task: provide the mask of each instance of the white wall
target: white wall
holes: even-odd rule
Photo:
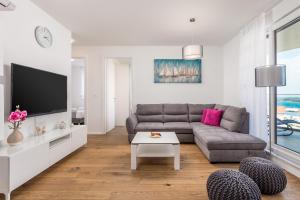
[[[222,103],[223,99],[223,76],[222,51],[220,47],[212,46],[206,46],[204,54],[202,73],[203,84],[154,84],[154,58],[182,58],[181,52],[182,52],[181,46],[109,46],[103,47],[89,46],[75,46],[73,49],[73,57],[85,57],[87,60],[87,89],[88,113],[89,117],[88,122],[88,131],[96,133],[104,132],[104,93],[105,89],[104,82],[104,62],[105,58],[112,58],[121,57],[132,58],[132,64],[133,92],[132,90],[133,105],[140,103]]]
[[[116,94],[116,105],[115,103],[116,113],[115,117],[116,121],[116,126],[125,126],[126,119],[129,115],[129,113],[130,105],[129,107],[130,101],[130,64],[124,64],[120,63],[116,65],[115,71],[116,77],[116,81],[115,86],[116,86],[115,90]]]
[[[239,86],[238,82],[239,76],[239,60],[240,40],[239,35],[237,35],[223,46],[223,53],[224,81],[223,102],[224,104],[236,106],[242,106],[240,101],[239,92]]]
[[[223,102],[224,104],[231,105],[240,106],[244,106],[246,105],[241,105],[241,96],[239,88],[239,61],[240,41],[240,36],[238,33],[234,38],[227,42],[223,47],[223,55],[224,81]]]
[[[11,61],[12,62],[61,74],[68,76],[68,112],[64,113],[42,116],[43,117],[29,118],[25,123],[21,131],[26,136],[34,134],[35,125],[34,121],[36,121],[37,125],[41,124],[46,125],[47,130],[53,129],[56,123],[63,120],[69,123],[71,116],[70,79],[71,67],[70,69],[71,47],[71,32],[65,28],[42,10],[28,0],[15,0],[16,10],[12,12],[7,12],[0,17],[3,19],[3,35],[2,35],[4,42],[4,53],[5,89],[5,117],[7,117],[10,111],[10,73],[9,75]],[[37,25],[47,26],[53,34],[54,41],[52,47],[46,49],[39,47],[35,40],[34,31]],[[11,132],[6,125],[5,134],[9,134]]]

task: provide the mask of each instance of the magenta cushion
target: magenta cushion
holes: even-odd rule
[[[214,126],[220,126],[220,124],[222,117],[224,111],[223,110],[213,109],[207,109],[206,116],[204,120],[204,124]]]
[[[202,115],[201,122],[204,123],[207,112],[208,109],[204,109]]]

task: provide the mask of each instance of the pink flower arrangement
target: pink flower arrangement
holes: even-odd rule
[[[25,121],[27,117],[27,112],[26,110],[22,111],[19,108],[19,106],[16,106],[16,110],[9,115],[8,120],[13,126],[9,126],[9,128],[13,129],[17,129],[20,128],[21,125],[23,121]]]

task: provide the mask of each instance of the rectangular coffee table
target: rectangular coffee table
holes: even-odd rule
[[[136,171],[137,167],[137,158],[142,157],[174,157],[174,169],[176,170],[180,170],[180,143],[175,133],[176,132],[160,132],[162,137],[158,138],[152,138],[150,137],[151,133],[149,132],[138,132],[132,141],[131,146],[131,169]]]

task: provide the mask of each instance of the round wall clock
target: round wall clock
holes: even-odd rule
[[[53,40],[52,34],[51,33],[48,28],[40,26],[37,26],[35,29],[35,37],[37,42],[40,46],[44,48],[48,48],[52,46]]]

